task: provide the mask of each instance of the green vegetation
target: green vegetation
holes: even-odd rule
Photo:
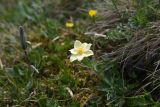
[[[160,75],[159,68],[160,56],[159,51],[160,41],[160,34],[159,30],[160,22],[160,2],[156,0],[104,0],[100,1],[94,0],[22,0],[0,0],[0,47],[0,107],[160,107]],[[83,46],[78,46],[77,53],[68,51],[73,48],[77,39],[83,43],[90,43],[92,44],[87,51],[93,51],[94,55],[89,54],[81,61],[70,61],[70,57],[74,53],[81,55],[85,53],[85,50]]]

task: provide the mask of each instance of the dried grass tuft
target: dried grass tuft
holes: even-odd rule
[[[149,26],[143,29],[139,29],[132,32],[135,32],[133,33],[134,35],[130,42],[116,51],[112,53],[109,54],[110,57],[113,57],[118,60],[121,67],[121,70],[124,74],[126,79],[130,79],[133,78],[133,73],[136,74],[137,78],[141,85],[140,87],[142,87],[137,91],[141,91],[145,89],[149,89],[153,93],[158,91],[160,87],[160,29],[160,22],[151,22]]]

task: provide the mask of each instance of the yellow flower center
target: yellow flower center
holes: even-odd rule
[[[81,55],[85,52],[84,48],[78,48],[77,50],[77,54],[80,55]]]
[[[89,10],[89,15],[92,17],[96,16],[97,12],[96,10]]]

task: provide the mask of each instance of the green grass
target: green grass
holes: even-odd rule
[[[0,34],[2,39],[0,39],[0,59],[2,60],[3,68],[0,68],[0,106],[23,107],[97,107],[141,107],[149,106],[158,107],[160,104],[158,100],[157,101],[153,99],[151,93],[146,89],[141,93],[137,94],[133,94],[135,90],[139,88],[140,84],[136,80],[136,76],[132,73],[134,83],[130,83],[131,79],[126,79],[120,69],[119,63],[117,59],[105,57],[106,54],[115,50],[122,45],[130,41],[134,33],[132,29],[137,29],[146,27],[150,20],[147,15],[149,14],[144,10],[145,6],[136,10],[135,14],[130,16],[127,23],[120,22],[116,24],[116,27],[111,28],[106,34],[105,32],[106,38],[95,38],[92,36],[87,36],[83,34],[88,31],[88,27],[94,25],[88,14],[87,10],[95,5],[93,0],[81,2],[77,1],[63,2],[63,0],[59,1],[45,0],[47,1],[38,0],[28,1],[24,0],[18,1],[19,0],[8,1],[2,0],[0,3]],[[70,54],[69,50],[73,47],[74,41],[78,39],[84,42],[89,42],[93,44],[91,49],[94,50],[95,55],[89,58],[85,58],[82,62],[75,62],[71,63],[69,60]],[[19,31],[18,33],[19,26],[23,26],[25,32],[25,36],[28,44],[26,50],[22,49],[21,42],[19,38]],[[76,27],[72,28],[65,28],[65,22],[73,18]],[[72,5],[78,6],[80,10],[74,11]],[[114,1],[114,5],[118,10],[118,0]],[[97,17],[96,22],[101,21],[101,18]],[[157,11],[157,20],[159,15]]]

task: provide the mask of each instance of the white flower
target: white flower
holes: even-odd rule
[[[76,40],[74,44],[74,48],[70,50],[68,51],[70,51],[72,55],[71,54],[70,61],[72,62],[76,60],[80,61],[85,57],[87,57],[93,55],[93,51],[91,50],[90,49],[90,48],[92,44],[88,43],[90,44],[86,43],[81,43],[80,41]]]

